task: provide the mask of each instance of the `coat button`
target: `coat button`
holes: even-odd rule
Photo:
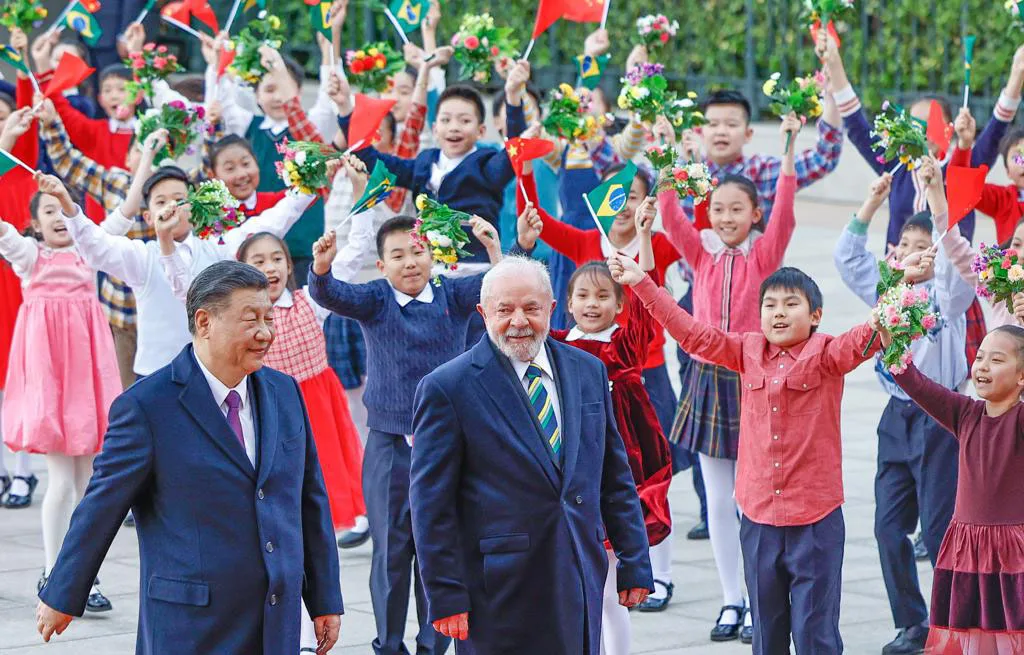
[[[274,549],[273,543],[268,541],[266,544],[265,548],[268,553],[272,553]]]
[[[271,607],[276,605],[278,601],[278,596],[277,598],[276,594],[271,594],[270,599],[270,603]]]
[[[264,491],[260,488],[257,493],[257,497],[259,500],[263,500],[265,496]]]
[[[578,506],[579,505],[583,504],[583,497],[578,495],[578,496],[575,497],[575,502]]]

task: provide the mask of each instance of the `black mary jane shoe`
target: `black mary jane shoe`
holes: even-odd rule
[[[28,486],[29,490],[27,495],[8,494],[4,500],[4,507],[10,509],[20,509],[29,507],[32,503],[33,495],[35,489],[38,483],[38,478],[33,474],[26,476],[14,476],[13,480],[23,480]]]
[[[743,617],[745,610],[745,606],[731,606],[727,605],[722,607],[716,624],[710,634],[711,641],[716,642],[732,641],[737,639],[743,623]],[[725,613],[730,610],[735,611],[737,618],[737,622],[732,624],[722,624],[721,620]]]
[[[337,540],[338,547],[342,549],[351,549],[364,545],[370,538],[369,529],[361,532],[349,530],[341,535]]]
[[[112,610],[112,604],[98,589],[99,580],[95,579],[94,584],[97,588],[95,592],[89,595],[86,606],[86,611],[94,613],[100,613],[110,611]]]
[[[751,611],[749,607],[745,610],[744,620],[744,624],[740,631],[740,640],[743,644],[750,645],[753,643],[754,629],[752,625],[746,625],[746,617],[751,615]]]
[[[4,499],[9,491],[12,484],[12,480],[9,475],[0,476],[0,506],[2,506]]]
[[[640,612],[660,612],[666,609],[673,596],[674,587],[674,583],[668,583],[655,579],[655,585],[660,585],[666,589],[666,595],[662,598],[655,598],[649,597],[635,607]]]

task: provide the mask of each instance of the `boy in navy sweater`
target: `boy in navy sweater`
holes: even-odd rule
[[[337,247],[333,230],[313,245],[314,260],[309,277],[309,293],[316,303],[338,314],[359,321],[366,342],[367,378],[364,400],[367,409],[369,433],[364,454],[363,489],[373,548],[370,578],[370,588],[378,635],[372,645],[377,655],[397,655],[408,652],[403,645],[414,553],[409,506],[409,470],[412,442],[413,399],[417,385],[426,374],[464,352],[467,327],[479,301],[483,274],[455,279],[440,277],[431,283],[432,253],[410,237],[415,223],[413,217],[397,216],[382,225],[377,235],[378,269],[385,278],[362,284],[349,284],[333,278],[329,272]],[[428,620],[426,603],[417,573],[415,587],[419,625],[416,652],[443,654],[451,641],[437,633]],[[471,222],[475,238],[484,246],[493,264],[502,257],[496,228],[475,216]]]
[[[477,142],[486,134],[485,107],[480,94],[468,86],[456,85],[446,89],[439,98],[433,132],[439,147],[424,150],[413,160],[383,154],[370,146],[355,153],[371,170],[379,158],[397,178],[397,186],[407,188],[415,195],[425,193],[454,209],[480,217],[497,228],[504,197],[504,189],[515,177],[511,164],[504,149],[477,148]],[[510,71],[505,85],[507,126],[507,138],[518,137],[526,128],[522,101],[530,71],[528,62],[520,61]],[[460,270],[470,273],[480,272],[487,267],[488,255],[484,246],[473,238],[466,248],[472,255],[459,262]],[[339,124],[347,139],[351,114],[339,117]]]

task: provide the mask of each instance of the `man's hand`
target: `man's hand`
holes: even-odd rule
[[[313,618],[314,628],[318,644],[316,651],[317,655],[324,655],[330,651],[336,643],[339,637],[341,619],[340,615],[327,615]]]
[[[649,590],[645,588],[632,588],[634,589],[624,590],[619,592],[619,604],[627,608],[631,608],[643,602],[649,596]]]
[[[957,136],[958,146],[961,150],[969,150],[973,147],[976,136],[976,122],[968,108],[961,108],[954,122],[954,130]]]
[[[337,237],[334,230],[330,230],[314,243],[312,252],[314,261],[312,267],[314,273],[321,276],[328,274],[331,268],[331,265],[337,253]]]
[[[584,54],[594,57],[597,57],[608,52],[611,46],[608,31],[602,28],[599,28],[588,35],[585,40],[584,47]]]
[[[37,604],[37,630],[42,635],[44,642],[49,642],[51,637],[55,634],[60,635],[65,631],[74,618],[71,615],[65,614],[51,608],[41,601]]]
[[[469,632],[468,621],[469,613],[466,612],[441,619],[432,623],[435,630],[443,635],[454,639],[463,640],[468,639]]]

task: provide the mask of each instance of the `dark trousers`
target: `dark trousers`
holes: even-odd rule
[[[790,653],[790,635],[799,655],[837,655],[843,652],[843,644],[839,630],[841,577],[845,537],[845,526],[841,508],[837,508],[820,520],[809,525],[780,527],[756,523],[743,516],[740,534],[746,583],[751,603],[754,632],[753,655],[777,655]]]
[[[416,652],[421,655],[446,653],[450,640],[435,631],[428,619],[426,599],[414,560],[415,552],[411,523],[409,494],[411,449],[403,436],[370,430],[365,449],[363,465],[363,489],[372,543],[372,555],[370,577],[370,592],[378,635],[371,645],[376,655],[408,655],[409,651],[403,643],[411,585],[415,584],[416,607],[419,626]]]
[[[937,423],[913,402],[890,398],[878,425],[878,462],[875,483],[876,507],[874,529],[879,551],[883,576],[896,629],[924,623],[928,618],[926,602],[920,590],[912,543],[908,536],[914,532],[920,517],[923,539],[933,566],[943,537],[949,525],[954,509],[958,470],[958,445],[954,437]]]

